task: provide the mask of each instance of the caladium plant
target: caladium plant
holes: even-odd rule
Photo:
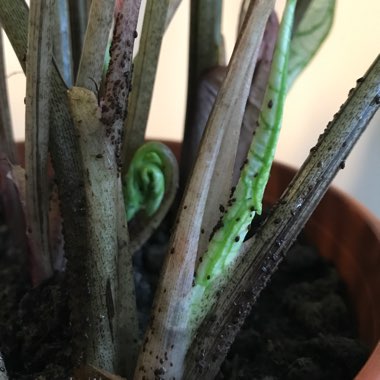
[[[61,205],[66,264],[60,260],[60,270],[64,270],[70,294],[73,370],[77,377],[100,376],[104,378],[153,379],[174,379],[213,378],[241,325],[248,310],[282,259],[285,252],[323,195],[332,179],[380,104],[380,61],[376,60],[328,127],[290,187],[254,238],[246,238],[254,216],[262,212],[262,200],[278,141],[286,95],[298,75],[314,55],[330,30],[335,6],[335,0],[287,0],[280,24],[274,12],[275,0],[243,0],[239,36],[229,64],[225,67],[221,31],[221,0],[191,1],[191,31],[188,100],[180,179],[175,158],[167,147],[157,142],[145,142],[145,132],[162,38],[181,0],[147,1],[139,50],[134,60],[133,51],[141,0],[93,1],[87,9],[87,1],[79,1],[68,10],[49,0],[30,0],[30,10],[23,0],[0,0],[0,20],[27,75],[25,198],[26,234],[33,261],[33,281],[36,286],[44,286],[43,281],[54,276],[55,263],[49,230],[54,226],[49,213],[48,152],[52,159]],[[179,181],[181,186],[176,201],[178,211],[156,294],[150,322],[143,337],[138,328],[131,256],[161,222],[175,197]],[[12,163],[16,164],[9,118],[2,110],[8,109],[3,90],[0,110],[2,149]],[[72,49],[61,55],[68,38],[57,26],[71,23],[72,30],[87,32],[72,36]],[[2,172],[12,172],[12,165],[2,158]],[[15,186],[8,187],[14,203]],[[0,87],[3,82],[4,70],[0,70]],[[21,195],[23,186],[15,180]]]

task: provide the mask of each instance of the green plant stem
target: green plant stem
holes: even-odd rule
[[[68,3],[67,0],[63,0],[59,1],[55,1],[53,7],[54,7],[53,48],[53,54],[58,68],[67,86],[71,87],[73,84],[72,59],[71,48],[71,40],[70,23]]]
[[[239,32],[242,26],[248,9],[250,2],[250,0],[242,0],[239,14],[238,25],[238,30]]]
[[[10,161],[14,164],[17,162],[17,157],[16,148],[13,137],[12,124],[11,120],[9,104],[8,99],[7,84],[5,74],[6,73],[5,68],[2,33],[2,30],[0,26],[0,148],[1,152],[5,153]]]
[[[203,378],[213,378],[249,311],[262,290],[268,282],[294,240],[327,190],[329,185],[374,115],[380,107],[380,56],[378,56],[366,75],[358,81],[358,86],[354,91],[350,91],[349,97],[322,134],[309,156],[270,214],[264,225],[250,241],[246,251],[231,274],[232,281],[227,285],[209,317],[202,324],[190,349],[187,361],[189,365],[186,370],[187,375],[186,380]]]
[[[112,44],[110,52],[111,59],[105,82],[105,95],[100,109],[94,93],[83,88],[76,87],[69,91],[70,102],[79,132],[83,163],[88,175],[84,183],[88,208],[88,222],[91,251],[93,255],[92,259],[86,262],[84,270],[88,277],[92,296],[88,317],[96,328],[91,330],[92,335],[88,340],[86,355],[89,363],[112,372],[116,370],[132,375],[134,367],[133,359],[136,355],[137,349],[136,341],[138,333],[131,260],[129,248],[129,240],[124,211],[123,199],[121,194],[120,163],[119,157],[121,138],[121,129],[126,111],[126,103],[130,89],[130,79],[133,49],[140,4],[140,0],[126,0],[117,10]]]
[[[101,0],[93,0],[91,4],[88,23],[84,40],[83,49],[79,65],[76,81],[76,86],[92,89],[94,92],[97,91],[96,85],[99,89],[102,76],[104,63],[104,59],[107,46],[112,25],[115,5],[115,0],[105,2]]]
[[[49,198],[47,168],[48,168],[49,118],[49,104],[51,80],[52,58],[52,27],[51,23],[53,12],[51,0],[43,0],[39,2],[32,2],[29,15],[28,54],[26,68],[26,98],[25,159],[26,181],[26,211],[28,228],[27,233],[31,248],[32,254],[36,258],[33,279],[35,285],[51,277],[53,273],[53,268],[49,244],[49,223],[48,218]]]
[[[218,65],[224,65],[224,53],[223,38],[221,32],[222,4],[222,0],[195,0],[191,2],[190,44],[189,50],[188,97],[190,100],[194,101],[197,89],[197,85],[202,74],[207,70]]]
[[[233,125],[241,125],[249,89],[245,84],[248,78],[252,77],[255,63],[266,22],[274,6],[274,1],[259,0],[251,10],[250,20],[235,49],[228,74],[219,94],[201,145],[199,156],[185,194],[177,220],[177,226],[169,245],[169,253],[166,257],[154,303],[154,308],[151,322],[145,336],[144,344],[140,352],[134,380],[146,378],[153,378],[155,373],[161,373],[165,369],[164,379],[183,376],[184,364],[183,360],[190,342],[189,315],[189,296],[191,292],[199,238],[201,234],[200,225],[193,222],[203,219],[208,194],[215,166],[216,159],[219,155],[222,141],[227,128]]]
[[[84,272],[81,274],[87,278],[87,289],[90,296],[89,310],[87,310],[88,324],[92,327],[87,338],[85,356],[88,363],[111,372],[115,372],[115,358],[116,354],[114,340],[116,331],[115,310],[115,300],[117,296],[117,231],[114,227],[118,225],[116,208],[117,202],[117,165],[115,161],[115,151],[110,139],[106,134],[106,130],[97,115],[100,115],[95,94],[85,88],[73,87],[68,93],[70,107],[78,135],[83,159],[83,165],[86,169],[86,175],[84,179],[84,188],[86,193],[87,207],[87,218],[90,240],[91,257],[84,258]]]
[[[202,260],[197,267],[194,282],[191,313],[194,324],[203,319],[205,314],[209,311],[215,301],[220,290],[230,279],[231,268],[240,253],[240,249],[248,232],[247,227],[251,224],[256,212],[261,215],[262,200],[276,148],[281,125],[283,110],[286,94],[287,65],[289,54],[290,40],[296,0],[288,0],[284,13],[273,58],[272,66],[259,120],[259,127],[253,137],[246,161],[235,189],[231,193],[228,205],[220,220],[220,227],[210,238],[206,252],[202,255]]]
[[[28,6],[24,0],[18,0],[14,1],[10,0],[5,0],[1,2],[0,13],[0,22],[10,41],[21,66],[25,74],[26,66],[27,39],[28,37],[28,15],[29,11]]]
[[[83,184],[84,172],[81,159],[78,142],[67,105],[66,88],[57,70],[53,67],[51,88],[52,94],[50,101],[50,129],[49,148],[58,186],[63,224],[65,244],[65,253],[67,260],[67,273],[70,298],[71,321],[73,334],[73,356],[79,366],[84,359],[83,354],[85,349],[86,337],[91,328],[86,321],[90,301],[87,290],[87,280],[83,275],[84,271],[83,267],[84,263],[91,254],[89,243],[86,214],[86,202]],[[28,8],[23,0],[4,0],[0,9],[0,21],[9,38],[22,67],[25,72],[25,62],[27,47]]]
[[[116,316],[116,324],[117,328],[115,336],[116,358],[116,373],[125,376],[129,379],[132,379],[137,359],[140,340],[137,311],[132,259],[133,251],[132,245],[129,239],[129,233],[125,211],[121,180],[117,180],[117,185],[117,239],[118,248],[117,267],[117,287],[118,291],[115,308]]]
[[[71,38],[72,53],[73,69],[73,77],[76,78],[79,66],[80,59],[82,52],[87,25],[88,21],[88,16],[91,0],[67,0],[69,5],[70,20]]]
[[[247,157],[251,141],[257,130],[257,123],[263,103],[265,93],[271,69],[275,44],[278,36],[279,22],[276,14],[274,11],[268,20],[261,47],[261,53],[258,59],[252,81],[250,93],[247,104],[240,133],[239,140],[233,174],[233,187],[237,183],[240,175],[240,168],[242,168]]]
[[[228,200],[232,184],[234,166],[239,140],[240,131],[244,116],[245,109],[249,92],[249,85],[255,69],[260,48],[250,56],[243,54],[237,59],[238,52],[235,54],[236,47],[226,72],[223,83],[219,91],[218,96],[220,104],[214,108],[206,125],[218,124],[222,138],[221,144],[218,148],[221,153],[216,160],[203,217],[201,227],[203,232],[199,238],[197,258],[199,258],[206,248],[213,229],[217,223],[220,215],[220,205],[225,205]],[[255,31],[251,31],[254,37],[251,41],[260,45],[263,37],[262,21],[266,23],[267,19],[266,13],[261,14],[260,7],[252,2],[249,13],[250,15],[250,22],[258,27]],[[241,31],[238,37],[238,42],[236,46],[246,44],[247,52],[251,43],[249,35],[245,32],[246,28]],[[193,130],[194,134],[191,138],[200,139],[204,130]],[[262,16],[262,20],[254,19],[256,12]],[[192,109],[196,114],[193,115],[198,118],[199,109]],[[230,79],[236,75],[239,79],[234,82]],[[234,89],[240,89],[239,93],[233,94]],[[241,66],[244,59],[247,59],[245,66]],[[194,128],[189,124],[188,130],[190,131]],[[190,158],[183,156],[182,161]],[[212,140],[216,137],[212,137],[209,143],[213,144]],[[193,145],[194,150],[199,148]],[[198,170],[203,170],[200,165]],[[202,49],[207,49],[204,45]],[[224,105],[223,102],[230,105]],[[182,177],[183,182],[186,179]],[[205,116],[201,115],[200,118]]]
[[[152,0],[148,0],[146,5],[143,25],[139,49],[138,53],[134,61],[134,68],[132,85],[133,89],[129,102],[128,109],[128,113],[124,128],[124,135],[122,152],[123,166],[123,173],[126,174],[133,156],[137,150],[145,142],[145,134],[153,91],[162,39],[165,31],[165,25],[168,8],[169,0],[164,0],[158,1]]]
[[[180,191],[183,192],[185,184],[195,160],[200,141],[203,133],[203,129],[197,128],[195,121],[199,112],[197,98],[197,93],[202,74],[213,67],[224,64],[224,49],[223,38],[221,32],[222,0],[192,0],[191,5],[190,32],[189,59],[187,101],[187,105],[183,143],[181,152],[180,183]]]
[[[130,90],[132,67],[132,57],[141,0],[126,0],[117,4],[112,43],[110,50],[110,62],[106,76],[104,88],[105,92],[101,109],[101,118],[106,139],[113,152],[113,156],[108,158],[116,165],[117,176],[110,179],[110,186],[116,186],[117,196],[108,206],[116,216],[117,246],[117,292],[115,300],[116,326],[114,333],[116,351],[115,368],[121,373],[131,377],[133,372],[137,355],[138,325],[137,320],[131,255],[124,204],[122,193],[120,152],[122,136],[122,127],[125,120],[128,97]],[[97,222],[95,218],[90,222],[96,226]],[[110,224],[110,234],[115,225]]]
[[[209,243],[209,238],[217,221],[221,217],[220,205],[226,208],[231,187],[236,185],[242,167],[247,157],[247,153],[255,130],[268,79],[278,28],[278,21],[276,16],[273,12],[268,20],[261,45],[260,52],[254,71],[253,77],[241,127],[237,126],[238,118],[234,119],[235,131],[226,132],[221,149],[223,153],[218,159],[215,173],[221,173],[212,182],[207,206],[201,228],[204,233],[200,237],[198,248],[198,255],[203,254]],[[195,118],[195,128],[204,129],[216,98],[217,94],[226,75],[227,67],[218,66],[207,72],[202,78],[197,96],[197,114]],[[224,179],[224,184],[219,183]]]

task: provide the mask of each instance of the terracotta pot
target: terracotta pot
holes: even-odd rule
[[[354,307],[357,319],[359,334],[363,342],[369,346],[373,351],[370,357],[356,378],[358,380],[371,380],[380,379],[380,221],[363,206],[353,199],[337,189],[331,187],[327,192],[305,227],[306,236],[319,248],[320,254],[333,263],[346,285]],[[265,201],[273,205],[279,198],[297,171],[281,163],[274,163],[270,179],[265,194]],[[180,155],[180,143],[169,143],[169,145],[178,158]]]
[[[345,283],[355,309],[360,337],[373,351],[360,373],[356,376],[356,380],[380,380],[380,221],[363,206],[342,192],[332,187],[327,192],[305,227],[306,236],[318,247],[321,254],[334,263],[341,277]],[[296,173],[295,169],[276,162],[273,167],[271,175],[265,195],[265,201],[272,204],[280,197],[286,186]],[[178,158],[180,157],[181,143],[166,142]],[[23,144],[18,144],[19,154],[23,157]]]

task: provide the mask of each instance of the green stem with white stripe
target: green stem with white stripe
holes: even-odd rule
[[[262,109],[259,118],[259,126],[254,137],[236,189],[231,195],[226,213],[223,214],[217,225],[219,229],[211,237],[205,256],[200,258],[200,263],[196,273],[192,299],[192,313],[193,321],[197,324],[210,307],[215,293],[228,279],[228,272],[236,258],[255,214],[260,214],[262,210],[262,198],[267,183],[277,144],[282,118],[287,86],[287,69],[290,43],[296,0],[288,0],[284,13],[275,50],[271,71]]]

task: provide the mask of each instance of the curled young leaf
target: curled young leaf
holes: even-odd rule
[[[166,184],[171,182],[171,178],[173,171],[173,164],[175,161],[173,154],[165,145],[158,142],[149,142],[140,147],[134,156],[125,179],[123,188],[127,218],[129,222],[140,210],[144,210],[148,216],[152,216],[159,208],[164,197],[166,189]]]
[[[178,167],[176,159],[171,150],[164,144],[157,142],[148,142],[139,148],[135,154],[132,161],[128,172],[124,179],[123,189],[125,206],[131,240],[130,242],[131,252],[135,251],[144,244],[154,231],[160,224],[170,208],[175,197],[178,186]]]

